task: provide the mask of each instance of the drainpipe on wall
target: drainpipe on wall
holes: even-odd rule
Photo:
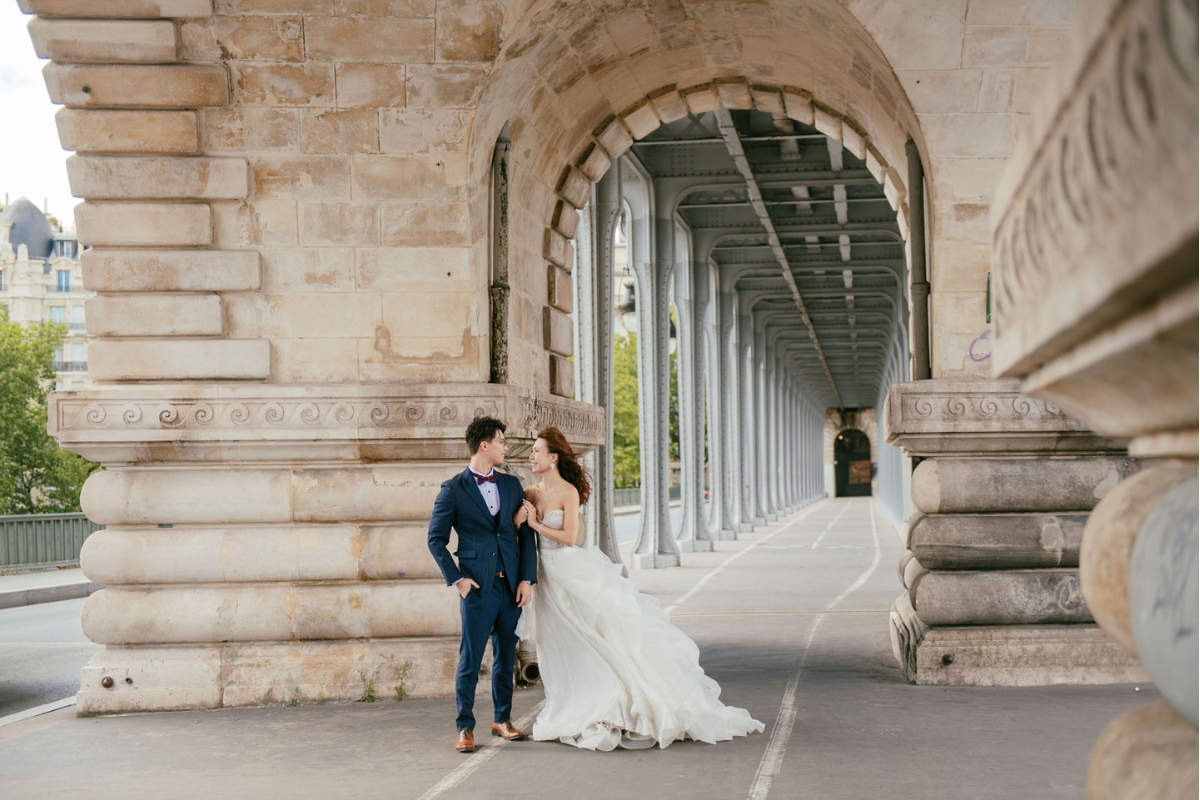
[[[913,372],[911,380],[926,380],[931,378],[929,309],[928,304],[930,289],[927,273],[926,234],[923,166],[915,143],[910,137],[906,144],[909,192],[911,262],[910,267],[910,276]]]

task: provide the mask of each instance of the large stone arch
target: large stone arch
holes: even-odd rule
[[[568,326],[546,302],[547,285],[572,263],[572,239],[592,185],[631,144],[667,122],[722,107],[784,114],[843,142],[885,188],[903,234],[908,232],[906,140],[911,137],[925,152],[918,121],[885,55],[862,24],[836,1],[824,0],[796,8],[771,0],[734,19],[684,2],[669,8],[632,1],[615,11],[593,2],[565,4],[546,0],[534,3],[515,24],[485,84],[475,114],[468,157],[473,221],[487,221],[485,188],[496,136],[508,124],[512,162],[509,228],[511,300],[509,319],[517,320],[509,328],[510,381],[553,392],[552,374],[568,353],[552,351],[552,333]],[[486,225],[472,235],[476,243],[486,234]]]

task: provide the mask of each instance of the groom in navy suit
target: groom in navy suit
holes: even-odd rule
[[[457,727],[456,751],[466,753],[474,752],[474,699],[487,638],[491,635],[494,658],[492,695],[494,707],[493,735],[512,740],[526,735],[511,724],[514,664],[518,640],[515,631],[522,609],[529,601],[537,573],[536,551],[533,532],[526,524],[523,489],[517,478],[496,472],[495,467],[503,464],[507,451],[504,422],[485,416],[472,421],[465,435],[471,455],[469,468],[443,483],[436,500],[428,532],[428,545],[448,584],[456,588],[461,598],[462,639],[456,679]],[[457,565],[448,550],[451,527],[458,533]]]

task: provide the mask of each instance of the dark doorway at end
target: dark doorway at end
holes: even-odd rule
[[[873,471],[870,443],[867,435],[857,429],[846,429],[838,434],[834,443],[834,455],[837,497],[871,496],[871,480]]]

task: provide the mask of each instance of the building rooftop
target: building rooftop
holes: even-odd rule
[[[20,244],[26,244],[30,258],[45,259],[51,255],[53,249],[54,231],[44,213],[26,198],[21,197],[7,207],[0,215],[0,220],[11,221],[13,225],[9,232],[9,241],[15,251]]]

